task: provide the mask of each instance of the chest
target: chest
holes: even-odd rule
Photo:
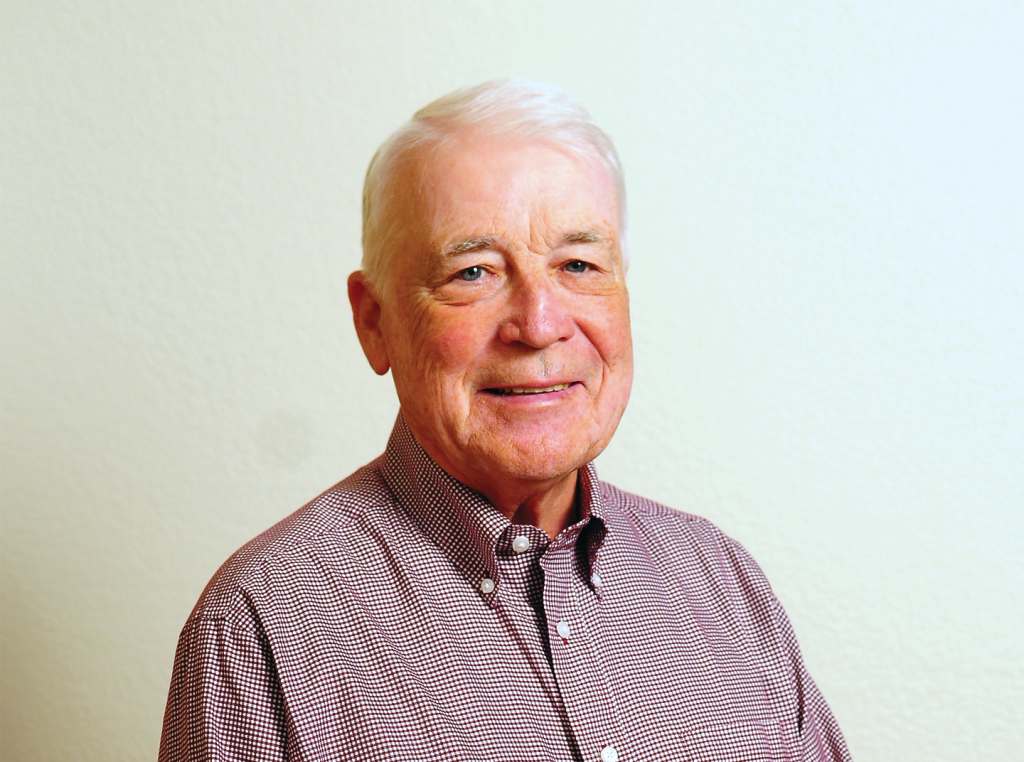
[[[613,753],[619,759],[707,759],[701,748],[721,748],[723,743],[753,751],[733,759],[791,759],[795,721],[788,713],[792,689],[784,658],[770,642],[748,636],[744,615],[731,611],[737,605],[717,584],[698,584],[659,564],[656,556],[611,552],[601,557],[599,586],[574,552],[550,553],[519,578],[506,574],[488,596],[462,572],[424,548],[417,564],[398,565],[368,554],[358,570],[337,564],[319,569],[322,581],[316,594],[298,593],[264,625],[286,705],[291,740],[308,760],[355,754],[392,758],[605,760]]]

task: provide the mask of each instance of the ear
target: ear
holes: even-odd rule
[[[352,309],[355,328],[364,353],[374,371],[379,375],[385,375],[390,367],[390,363],[381,327],[381,305],[361,271],[355,271],[348,277],[348,295]]]

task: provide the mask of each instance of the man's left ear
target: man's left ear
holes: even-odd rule
[[[348,294],[353,313],[353,318],[357,334],[364,353],[374,371],[379,375],[385,375],[391,366],[381,328],[381,304],[361,271],[355,271],[348,277]]]

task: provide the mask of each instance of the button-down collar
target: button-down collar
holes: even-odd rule
[[[537,527],[514,525],[483,496],[455,479],[434,462],[418,443],[400,412],[387,449],[383,470],[384,479],[400,503],[413,517],[426,534],[492,605],[502,586],[503,576],[509,574],[509,565],[504,558],[522,553],[527,564],[533,563],[549,549],[559,550],[574,546],[581,536],[585,538],[586,552],[579,555],[586,566],[579,571],[600,596],[600,588],[590,581],[593,574],[598,573],[600,549],[607,531],[600,487],[593,464],[589,463],[579,469],[577,496],[580,520],[563,530],[552,542]],[[529,545],[519,551],[516,540],[522,537]]]

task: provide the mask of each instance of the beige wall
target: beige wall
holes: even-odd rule
[[[343,280],[358,262],[360,177],[376,145],[417,107],[456,86],[506,74],[553,81],[575,94],[616,139],[627,169],[633,220],[631,285],[638,366],[634,399],[600,471],[619,485],[709,517],[749,546],[788,608],[810,665],[860,760],[1020,760],[1024,701],[1024,62],[1024,11],[1019,3],[428,2],[5,2],[0,8],[2,155],[2,740],[4,761],[154,759],[176,635],[206,581],[231,550],[380,452],[396,411],[394,393],[365,366],[348,319]]]

